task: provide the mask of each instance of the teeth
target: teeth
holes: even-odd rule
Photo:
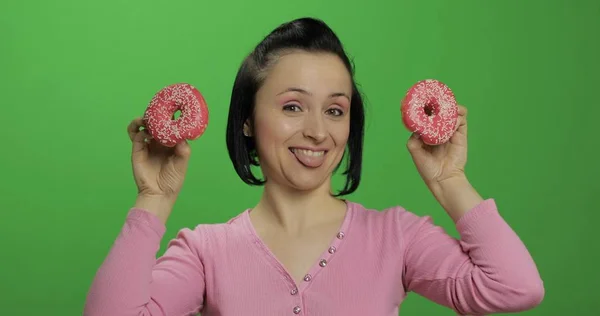
[[[293,152],[297,154],[301,154],[303,155],[317,157],[322,156],[324,155],[324,151],[314,151],[302,149],[293,149]]]

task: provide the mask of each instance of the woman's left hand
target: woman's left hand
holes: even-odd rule
[[[427,145],[416,135],[412,135],[407,144],[408,149],[421,176],[437,200],[455,222],[456,222],[467,212],[483,201],[483,199],[468,181],[464,171],[467,159],[467,109],[459,105],[457,128],[455,132],[448,142],[440,145],[433,146]]]
[[[434,191],[448,180],[465,178],[464,171],[467,159],[467,109],[459,104],[457,128],[454,134],[447,143],[433,146],[425,144],[416,133],[413,133],[407,143],[407,147],[417,168],[419,173],[429,188]]]

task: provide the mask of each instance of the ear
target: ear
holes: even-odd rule
[[[251,130],[252,132],[251,124],[249,120],[250,119],[246,120],[243,126],[243,132],[244,136],[249,137],[253,136],[252,135]]]

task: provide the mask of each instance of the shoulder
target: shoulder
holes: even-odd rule
[[[444,228],[434,223],[433,218],[429,215],[420,215],[407,209],[400,205],[394,205],[378,209],[369,208],[359,203],[354,202],[350,202],[352,206],[355,220],[363,225],[385,228],[380,233],[390,232],[402,239],[406,242],[412,239],[438,235],[445,232]],[[480,226],[487,223],[491,227],[499,222],[499,217],[495,200],[490,198],[483,201],[465,214],[454,224],[457,231],[465,231],[474,226]]]
[[[194,226],[181,228],[178,231],[175,238],[170,242],[182,241],[186,242],[190,248],[199,254],[200,252],[205,253],[213,249],[223,249],[233,243],[238,242],[242,237],[246,237],[249,233],[245,218],[248,214],[246,209],[225,222],[219,223],[201,223]]]
[[[375,235],[381,238],[398,240],[400,243],[404,244],[421,229],[425,226],[433,225],[432,217],[425,215],[419,215],[407,209],[401,205],[393,205],[377,208],[369,207],[357,202],[348,202],[352,209],[353,217],[353,226],[365,230],[371,235]]]
[[[383,224],[397,226],[407,228],[413,226],[418,226],[431,221],[431,217],[428,215],[419,215],[411,211],[400,205],[392,205],[380,208],[368,207],[360,203],[348,201],[349,205],[351,205],[356,220],[365,224],[372,225],[381,225]]]

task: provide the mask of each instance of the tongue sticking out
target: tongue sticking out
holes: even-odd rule
[[[325,151],[319,151],[315,152],[308,150],[292,148],[290,150],[292,153],[302,165],[312,168],[316,168],[323,164],[325,157]]]

